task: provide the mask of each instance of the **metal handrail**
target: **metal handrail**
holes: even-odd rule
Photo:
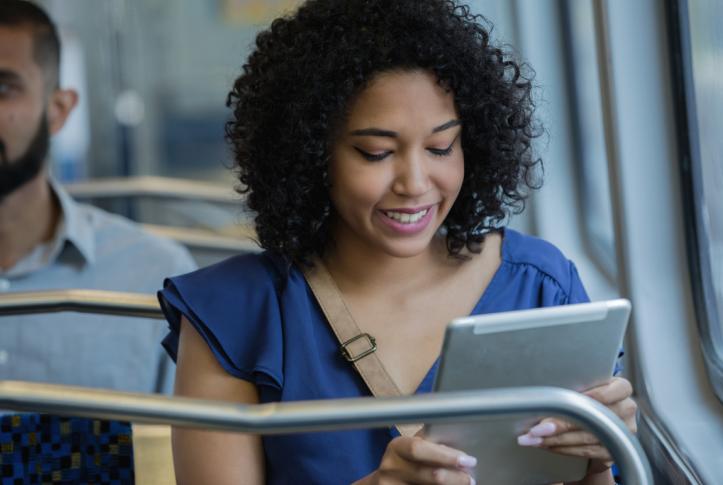
[[[144,230],[155,235],[171,239],[183,245],[191,250],[202,250],[236,252],[261,251],[260,245],[256,242],[257,236],[255,230],[250,225],[238,226],[239,236],[233,237],[220,235],[208,230],[155,225],[153,224],[141,224]]]
[[[578,393],[560,388],[538,387],[495,389],[471,392],[441,393],[395,398],[366,398],[245,405],[185,398],[138,394],[45,384],[5,381],[0,381],[0,408],[98,418],[262,434],[277,434],[388,426],[397,423],[472,421],[488,416],[524,413],[542,413],[561,416],[575,421],[595,434],[608,449],[629,485],[653,485],[648,461],[638,442],[617,416],[600,404]]]
[[[581,394],[565,389],[545,387],[510,388],[454,393],[441,393],[395,398],[366,398],[245,405],[185,398],[150,395],[67,386],[22,382],[0,381],[0,409],[60,414],[180,426],[191,426],[263,434],[271,434],[385,426],[400,423],[471,421],[487,416],[532,413],[543,413],[570,418],[597,436],[614,457],[629,485],[653,485],[648,461],[638,442],[617,416],[600,404]],[[41,313],[65,311],[121,315],[146,318],[163,318],[158,301],[151,295],[91,290],[52,291],[0,294],[0,316],[22,313]]]
[[[19,292],[0,294],[0,316],[23,314],[32,314],[71,311],[85,313],[102,314],[143,318],[163,319],[164,317],[157,299],[155,295],[97,290],[70,289],[66,290]]]
[[[237,207],[241,197],[233,192],[228,186],[206,182],[200,182],[191,180],[150,176],[140,176],[138,177],[107,178],[76,182],[64,186],[70,195],[79,199],[90,199],[124,197],[136,197],[141,196],[159,198],[192,200],[209,202],[216,204],[231,204]]]

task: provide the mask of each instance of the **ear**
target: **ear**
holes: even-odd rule
[[[50,134],[53,135],[60,131],[66,123],[68,117],[78,103],[78,94],[75,90],[69,89],[56,89],[50,94],[47,108],[47,112]]]

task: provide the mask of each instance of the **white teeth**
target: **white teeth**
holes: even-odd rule
[[[404,224],[408,224],[415,223],[422,219],[427,213],[429,209],[423,210],[412,214],[408,213],[404,213],[392,211],[384,211],[384,214],[390,218],[395,220]]]

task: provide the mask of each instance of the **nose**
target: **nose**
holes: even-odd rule
[[[410,153],[402,157],[397,157],[395,170],[396,168],[393,190],[396,194],[409,197],[416,197],[424,194],[429,190],[431,185],[428,162],[423,155],[415,153]]]

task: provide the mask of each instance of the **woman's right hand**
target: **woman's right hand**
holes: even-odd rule
[[[390,485],[413,484],[475,485],[475,481],[470,474],[471,470],[477,463],[476,458],[469,456],[462,452],[446,446],[428,441],[419,436],[409,437],[401,436],[392,440],[388,445],[383,456],[379,468],[375,471],[353,485]]]

